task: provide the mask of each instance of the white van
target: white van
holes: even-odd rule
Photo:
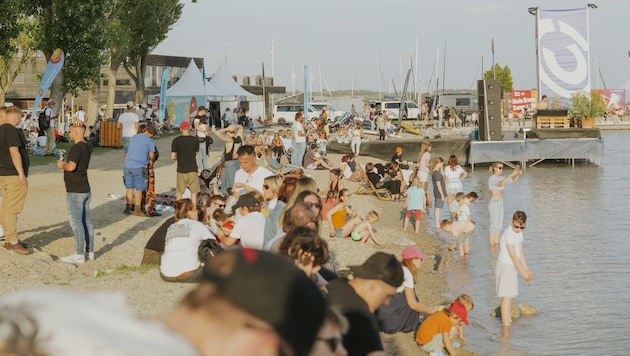
[[[378,103],[377,101],[377,107],[380,103],[380,109],[386,111],[389,119],[395,119],[399,117],[399,113],[401,105],[401,101],[385,101]],[[406,101],[407,109],[407,119],[420,119],[421,117],[420,109],[416,103],[412,101]]]
[[[304,104],[295,103],[291,104],[275,104],[272,118],[272,122],[282,125],[287,124],[292,124],[297,113],[304,108]],[[318,118],[324,108],[326,109],[329,119],[335,119],[344,113],[333,105],[326,103],[320,103],[314,102],[309,104],[309,109],[306,117],[309,121],[314,118]]]

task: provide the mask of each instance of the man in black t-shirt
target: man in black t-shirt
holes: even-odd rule
[[[374,313],[379,307],[388,303],[390,298],[395,294],[397,289],[403,282],[403,273],[402,266],[395,256],[381,252],[377,252],[366,260],[361,266],[350,266],[351,274],[347,279],[336,279],[327,285],[329,305],[336,306],[349,321],[349,329],[342,342],[349,355],[365,355],[376,356],[385,355],[383,345],[379,333],[379,328]]]
[[[25,204],[27,191],[27,180],[29,165],[29,159],[26,147],[27,142],[21,131],[17,127],[21,119],[21,109],[15,105],[7,108],[1,107],[0,115],[6,116],[0,126],[0,187],[3,193],[2,207],[2,221],[5,238],[4,248],[25,255],[32,253],[21,243],[18,237],[17,228],[17,217],[21,212]]]
[[[57,167],[64,170],[64,181],[67,193],[66,198],[66,203],[68,210],[70,225],[73,231],[75,239],[75,253],[71,255],[61,258],[62,261],[70,263],[83,263],[87,260],[94,260],[94,229],[90,213],[89,206],[91,198],[91,191],[87,173],[92,151],[92,145],[85,141],[85,136],[86,126],[80,121],[76,121],[70,128],[69,136],[73,143],[68,155],[67,162],[60,160],[57,161]]]
[[[191,201],[196,205],[197,198],[197,194],[200,190],[200,185],[198,175],[197,157],[199,150],[199,142],[196,136],[190,136],[190,125],[187,121],[183,121],[180,125],[181,135],[172,141],[171,159],[177,161],[177,175],[176,186],[177,200],[181,199],[187,187],[191,191]]]

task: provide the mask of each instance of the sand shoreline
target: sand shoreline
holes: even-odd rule
[[[65,205],[65,191],[62,172],[53,163],[31,168],[27,201],[18,223],[20,238],[32,245],[36,251],[32,256],[22,256],[0,248],[0,266],[4,275],[0,284],[0,295],[19,290],[46,286],[96,292],[122,292],[140,316],[155,317],[169,310],[193,285],[167,283],[160,280],[158,268],[139,267],[144,246],[153,232],[168,216],[144,218],[123,215],[124,203],[121,199],[110,200],[108,194],[124,194],[125,190],[122,181],[123,150],[116,150],[92,157],[89,172],[92,193],[91,212],[95,227],[95,246],[96,260],[77,266],[61,262],[57,258],[73,253],[74,243]],[[422,226],[420,234],[402,232],[401,212],[403,203],[381,202],[372,196],[354,195],[351,204],[362,216],[370,210],[377,210],[382,220],[376,224],[377,236],[384,247],[360,245],[349,239],[327,239],[339,270],[360,263],[377,250],[399,255],[404,246],[401,242],[412,241],[429,255],[444,255],[444,247],[426,232],[426,215],[422,216]],[[432,259],[422,265],[417,291],[419,298],[429,306],[447,303],[449,299],[442,295],[447,291],[445,279],[451,255],[445,255],[442,268],[433,273]],[[156,193],[175,191],[175,162],[169,159],[171,137],[162,137],[156,141],[162,155],[156,164]],[[383,335],[388,354],[395,355],[417,354],[418,350],[411,334]],[[322,188],[327,182],[327,171],[308,171]],[[209,164],[218,160],[220,144],[214,143]],[[357,183],[344,181],[344,186],[354,192]],[[357,160],[362,164],[378,160],[361,156]],[[331,155],[330,162],[340,162],[340,155]],[[327,223],[321,236],[327,236]],[[463,355],[475,354],[463,351]]]

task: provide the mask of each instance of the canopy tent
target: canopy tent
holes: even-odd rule
[[[206,91],[212,91],[211,87],[207,82],[204,90],[204,79],[194,60],[192,60],[184,73],[178,81],[167,90],[165,107],[166,105],[167,116],[170,117],[173,123],[178,124],[195,116],[199,105],[205,105],[205,100],[204,95]]]
[[[221,64],[208,83],[210,85],[206,87],[206,99],[210,101],[215,101],[219,102],[228,101],[259,101],[260,99],[255,95],[245,90],[237,83],[234,80],[228,73],[223,64]]]

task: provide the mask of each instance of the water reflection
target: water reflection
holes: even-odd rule
[[[487,355],[509,355],[624,354],[630,348],[628,318],[630,314],[630,289],[627,280],[630,270],[629,212],[630,184],[626,173],[630,168],[630,157],[627,153],[627,144],[630,140],[630,131],[602,132],[606,147],[606,156],[601,166],[577,165],[572,170],[570,165],[546,163],[527,169],[517,184],[505,189],[505,226],[515,210],[523,210],[529,215],[524,245],[529,267],[535,275],[530,288],[523,280],[519,282],[519,296],[515,298],[515,303],[526,302],[539,310],[540,314],[515,320],[508,335],[502,335],[500,320],[490,317],[490,312],[500,303],[494,292],[494,267],[498,253],[489,250],[487,237],[488,225],[488,213],[487,170],[481,167],[470,173],[463,187],[466,192],[474,189],[480,197],[470,208],[477,227],[471,240],[471,255],[463,261],[457,256],[451,260],[448,284],[451,298],[466,292],[474,298],[475,307],[470,316],[473,323],[466,330],[468,349]]]

